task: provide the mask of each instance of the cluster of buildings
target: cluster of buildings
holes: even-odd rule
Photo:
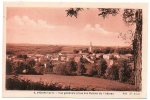
[[[46,66],[47,61],[54,61],[65,62],[69,61],[69,59],[73,58],[75,61],[76,62],[78,63],[80,61],[80,57],[82,57],[88,61],[90,63],[94,63],[94,60],[99,58],[100,56],[104,56],[102,57],[106,60],[110,60],[110,59],[112,56],[118,59],[120,58],[124,58],[129,59],[133,57],[131,54],[129,54],[125,56],[123,55],[124,56],[115,53],[111,54],[105,54],[99,53],[97,54],[93,53],[93,49],[92,42],[90,42],[90,44],[89,49],[88,49],[90,53],[84,53],[80,51],[80,52],[76,54],[74,53],[67,54],[65,53],[66,54],[60,53],[48,54],[44,55],[40,54],[27,54],[27,58],[28,57],[27,59],[33,59],[36,62],[40,62],[44,63],[45,68],[47,65]],[[24,61],[24,59],[22,58],[17,58],[17,55],[12,55],[14,56],[8,55],[7,55],[6,59],[12,60],[14,62],[20,61]]]

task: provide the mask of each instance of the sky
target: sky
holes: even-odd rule
[[[104,19],[103,18],[98,16],[98,9],[93,8],[89,9],[85,9],[84,11],[79,12],[78,18],[72,17],[67,17],[66,14],[66,10],[69,8],[41,8],[35,7],[37,8],[27,7],[22,8],[20,7],[9,7],[7,8],[6,17],[6,42],[9,43],[19,43],[36,44],[40,44],[61,45],[88,45],[91,41],[93,45],[102,46],[126,46],[130,45],[120,38],[118,38],[119,33],[125,33],[129,30],[134,29],[134,26],[130,27],[125,24],[122,19],[122,16],[121,11],[118,15],[114,16],[111,16],[111,15]]]

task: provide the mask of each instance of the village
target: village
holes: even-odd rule
[[[13,55],[7,55],[6,59],[7,63],[6,62],[6,67],[10,67],[12,68],[8,68],[8,74],[43,74],[41,75],[48,74],[52,74],[71,75],[82,75],[97,76],[101,77],[106,78],[106,74],[108,79],[109,79],[118,80],[119,80],[119,68],[120,70],[122,66],[129,67],[131,71],[132,70],[134,69],[133,62],[133,58],[132,54],[128,54],[110,53],[106,54],[102,53],[96,53],[95,54],[94,49],[91,41],[89,47],[87,50],[89,52],[83,52],[86,50],[82,49],[79,49],[78,52],[67,53],[62,52],[47,54],[39,54]],[[125,65],[120,65],[119,66],[118,61],[120,64],[119,59],[124,59],[127,61]],[[114,69],[116,72],[117,70],[117,75],[110,75],[113,74],[111,71],[106,71],[109,69]],[[115,65],[117,65],[117,69],[115,70],[115,66],[114,68],[111,68]],[[99,61],[102,59],[104,60],[104,63]],[[106,69],[102,67],[106,65]],[[101,75],[101,73],[104,73],[104,75]],[[110,74],[108,78],[108,73]],[[97,67],[100,66],[101,68]],[[127,72],[130,73],[132,72]]]

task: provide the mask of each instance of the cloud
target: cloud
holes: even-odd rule
[[[90,41],[98,45],[110,45],[110,43],[114,43],[114,45],[119,42],[115,42],[117,40],[115,35],[117,35],[118,34],[113,34],[113,32],[108,31],[104,29],[99,25],[101,24],[95,24],[93,27],[91,24],[87,24],[82,28],[76,29],[78,28],[67,25],[55,25],[51,24],[46,21],[42,19],[33,20],[33,19],[27,16],[16,16],[9,18],[6,23],[7,25],[6,29],[7,31],[7,42],[10,43],[30,43],[55,44],[70,44],[80,45],[78,44],[88,45]],[[114,42],[112,42],[113,40]]]
[[[7,20],[7,27],[8,33],[14,32],[23,33],[35,33],[36,31],[37,35],[39,33],[43,33],[41,34],[46,33],[44,34],[48,33],[51,34],[53,33],[58,34],[56,33],[60,34],[59,32],[66,34],[71,33],[75,35],[77,34],[75,33],[87,34],[87,33],[92,35],[94,34],[109,35],[113,33],[114,32],[110,32],[104,29],[99,25],[101,24],[96,24],[93,26],[90,24],[86,24],[84,28],[83,26],[83,31],[82,29],[80,30],[81,29],[78,30],[70,26],[58,25],[52,25],[48,23],[44,20],[41,19],[35,20],[32,19],[27,16],[15,16]]]
[[[16,29],[20,29],[18,28],[28,30],[34,30],[32,29],[37,30],[43,29],[41,30],[50,29],[56,28],[54,26],[50,25],[45,21],[41,19],[40,19],[36,21],[32,19],[27,16],[15,16],[7,20],[7,28],[11,28],[12,30],[12,28]]]
[[[83,31],[91,33],[98,33],[106,35],[111,34],[113,34],[113,32],[110,32],[100,27],[100,24],[95,24],[93,27],[91,24],[88,24],[84,27]]]
[[[7,25],[6,29],[7,33],[7,41],[11,43],[12,42],[19,42],[17,43],[28,42],[35,43],[39,42],[43,43],[48,42],[55,42],[59,43],[60,40],[68,42],[72,39],[67,37],[77,36],[76,35],[76,31],[79,31],[74,28],[70,26],[64,25],[54,25],[47,23],[47,21],[40,19],[34,20],[27,16],[15,16],[10,18],[9,18],[6,23]],[[67,39],[64,39],[65,38]],[[66,41],[67,40],[69,41]]]

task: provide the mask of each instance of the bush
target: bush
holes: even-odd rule
[[[120,59],[119,64],[119,79],[121,82],[125,82],[128,81],[131,76],[132,72],[132,71],[129,65],[127,60],[123,59]]]
[[[118,80],[119,78],[118,67],[115,65],[114,64],[111,68],[107,68],[106,73],[106,78],[112,80]]]
[[[73,53],[77,54],[78,52],[79,54],[79,50],[75,49],[74,48]]]
[[[91,66],[87,68],[86,73],[87,75],[92,76],[96,75],[97,73],[96,65],[91,65]]]
[[[60,64],[55,65],[54,69],[53,67],[53,71],[55,74],[66,75],[69,73],[66,73],[66,64],[58,63]]]
[[[97,71],[99,76],[104,76],[106,72],[107,67],[107,63],[105,59],[102,58],[98,60],[97,63]]]
[[[67,63],[60,63],[54,66],[53,71],[55,74],[66,75],[72,75],[73,73],[73,72],[77,71],[73,68],[71,68],[73,67],[69,65],[72,63],[69,62],[65,62]]]
[[[114,51],[114,49],[109,47],[106,48],[101,51],[106,54],[113,53]]]
[[[6,53],[8,55],[14,55],[15,54],[14,51],[10,50],[7,50]]]
[[[34,59],[27,59],[26,64],[27,62],[27,66],[29,66],[34,67],[36,63]]]
[[[117,59],[119,60],[114,60],[114,64],[109,68],[107,68],[106,75],[107,78],[110,79],[115,80],[119,80],[121,82],[127,82],[133,80],[131,79],[130,79],[132,75],[131,74],[133,73],[129,65],[128,64],[127,60],[123,59]],[[132,81],[131,83],[133,83]]]
[[[27,59],[29,57],[25,54],[20,54],[16,56],[18,57],[16,58],[20,58]]]
[[[127,81],[127,83],[134,85],[135,85],[135,74],[133,70],[130,75],[130,77]]]
[[[71,90],[70,86],[63,86],[57,83],[48,83],[50,84],[46,83],[45,83],[41,81],[37,82],[33,82],[29,80],[25,80],[16,78],[8,78],[10,79],[6,79],[6,89],[9,90]],[[78,88],[75,90],[80,90],[83,88]]]
[[[89,53],[89,52],[88,48],[86,48],[81,50],[83,51],[81,52],[85,53]]]
[[[84,64],[80,62],[79,61],[77,68],[77,75],[81,75],[86,72],[86,69]]]
[[[26,62],[16,62],[18,63],[14,66],[16,66],[15,70],[15,74],[38,74],[35,70],[35,68]]]
[[[94,48],[93,53],[97,53],[95,54],[100,53],[101,53],[103,52],[99,49],[95,49]]]
[[[8,75],[12,74],[14,70],[13,67],[14,64],[13,63],[11,60],[6,60],[6,74]]]
[[[131,48],[118,48],[116,51],[117,53],[122,54],[132,54],[132,52],[133,52]]]
[[[74,59],[75,58],[70,58],[68,62],[66,62],[66,67],[70,68],[71,71],[74,72],[77,70],[77,64]]]

